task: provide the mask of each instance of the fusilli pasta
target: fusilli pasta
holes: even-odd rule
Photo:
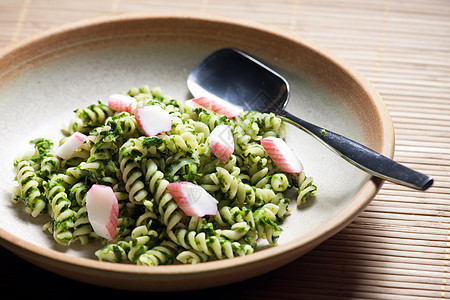
[[[251,111],[232,119],[200,109],[194,109],[163,94],[160,88],[144,87],[129,89],[127,95],[136,98],[137,107],[157,105],[169,113],[172,126],[171,130],[153,137],[145,137],[133,113],[115,111],[101,102],[75,111],[75,116],[63,130],[66,136],[78,131],[87,135],[87,141],[67,160],[58,158],[54,153],[52,142],[42,138],[31,141],[35,149],[33,153],[17,158],[14,163],[18,185],[13,190],[12,202],[22,200],[28,212],[34,217],[47,213],[52,219],[42,227],[51,233],[57,243],[65,245],[78,240],[83,246],[93,240],[100,240],[104,246],[95,253],[99,260],[113,262],[130,261],[140,265],[152,266],[176,263],[190,264],[251,254],[257,249],[257,240],[264,239],[271,245],[275,245],[282,231],[280,226],[284,218],[290,214],[290,199],[284,195],[295,188],[298,194],[296,201],[299,206],[316,193],[317,188],[305,173],[291,174],[281,171],[267,154],[259,140],[270,136],[284,138],[286,131],[284,122],[274,114]],[[89,222],[86,206],[86,195],[92,184],[102,184],[111,187],[119,202],[119,212],[115,238],[109,241],[98,236]],[[218,201],[218,214],[204,217],[187,216],[179,206],[167,189],[170,182],[189,181],[200,185]],[[229,125],[233,135],[235,147],[232,156],[225,162],[214,156],[209,145],[210,134],[217,125]]]

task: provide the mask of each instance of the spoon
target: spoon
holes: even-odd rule
[[[254,110],[262,112],[271,112],[280,116],[287,122],[296,126],[316,138],[337,154],[353,165],[376,177],[406,186],[424,191],[432,185],[433,178],[406,167],[352,140],[319,126],[312,124],[293,115],[285,110],[289,97],[289,86],[287,81],[277,73],[254,58],[238,50],[230,48],[224,48],[213,53],[201,62],[190,74],[187,80],[188,88],[194,97],[200,97],[204,96],[224,100],[235,105],[242,107],[245,111]]]

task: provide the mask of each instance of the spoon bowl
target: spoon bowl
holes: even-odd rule
[[[245,111],[254,110],[262,112],[273,112],[278,114],[285,108],[289,100],[289,84],[282,76],[252,57],[238,50],[229,48],[225,48],[217,51],[209,56],[190,73],[187,82],[188,88],[194,96],[206,96],[210,98],[218,98],[226,101],[243,108]]]
[[[214,52],[202,61],[190,74],[187,80],[188,88],[194,97],[208,97],[223,100],[241,107],[246,111],[253,110],[264,112],[272,112],[282,117],[287,121],[314,137],[351,164],[372,175],[399,184],[421,190],[426,190],[433,184],[433,178],[406,167],[352,140],[334,132],[301,119],[287,112],[285,108],[289,100],[289,84],[283,77],[256,59],[247,54],[233,48],[224,48]]]

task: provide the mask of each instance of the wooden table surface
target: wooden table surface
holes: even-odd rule
[[[242,282],[207,290],[170,294],[138,293],[106,289],[70,280],[38,268],[0,247],[0,284],[5,290],[15,286],[14,293],[16,297],[28,298],[36,295],[60,299],[69,296],[83,297],[97,291],[101,297],[157,297],[164,296],[237,298],[250,299],[372,299],[450,299],[450,63],[450,4],[448,0],[266,0],[169,0],[161,1],[129,0],[85,0],[69,1],[47,0],[0,0],[0,47],[50,27],[81,19],[130,12],[195,12],[199,14],[217,14],[253,20],[309,38],[330,49],[350,62],[375,85],[389,109],[394,125],[396,136],[395,160],[434,177],[435,185],[424,193],[386,183],[367,209],[345,229],[306,255],[287,265],[264,275]]]

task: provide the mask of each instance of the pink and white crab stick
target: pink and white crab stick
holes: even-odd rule
[[[143,132],[149,137],[154,136],[160,133],[170,131],[172,127],[171,120],[170,116],[168,112],[157,105],[151,105],[149,106],[145,106],[132,110],[138,123]]]
[[[217,206],[217,200],[213,197],[205,190],[201,186],[185,181],[177,182],[171,183],[166,187],[178,205],[183,211],[187,216],[195,216],[202,217],[206,215],[216,215],[218,211]]]
[[[88,137],[85,135],[77,131],[78,132],[75,132],[62,144],[54,151],[55,155],[65,160],[66,160],[72,157],[76,150],[86,141]]]
[[[88,215],[88,219],[96,234],[111,241],[115,236],[117,225],[119,208],[118,207],[118,201],[111,187],[94,184],[88,191],[86,195],[86,207]]]
[[[108,107],[114,110],[119,111],[124,111],[129,113],[133,112],[131,111],[136,108],[137,102],[135,98],[127,95],[119,94],[110,94],[108,98]]]
[[[230,126],[226,125],[219,125],[214,128],[209,137],[209,143],[211,150],[215,156],[219,158],[222,162],[226,162],[234,151],[234,138]]]
[[[199,107],[204,109],[208,112],[212,111],[218,114],[224,115],[230,119],[239,116],[243,111],[242,107],[237,106],[223,100],[209,98],[207,97],[200,97],[189,100],[185,101],[185,105],[186,104],[194,108],[198,108]]]
[[[298,158],[292,150],[286,143],[283,139],[274,137],[268,137],[260,140],[261,144],[269,156],[278,167],[283,171],[289,173],[301,173],[303,170],[303,166]]]

